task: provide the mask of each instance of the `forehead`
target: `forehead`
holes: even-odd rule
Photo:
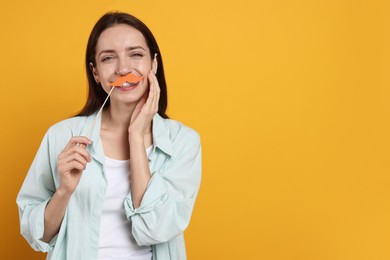
[[[109,49],[118,50],[129,47],[134,46],[140,46],[147,50],[148,48],[145,38],[141,32],[133,27],[129,25],[125,24],[119,24],[108,28],[102,32],[98,40],[96,48],[98,54],[102,50]]]

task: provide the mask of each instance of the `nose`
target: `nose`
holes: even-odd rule
[[[131,62],[127,61],[123,59],[119,59],[117,66],[116,74],[122,76],[129,74],[132,70],[132,67]]]

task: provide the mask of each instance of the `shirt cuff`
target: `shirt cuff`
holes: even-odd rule
[[[37,247],[37,249],[43,252],[47,252],[52,249],[53,249],[57,238],[57,236],[56,236],[48,243],[44,242],[41,240],[43,236],[44,232],[44,215],[46,207],[49,201],[49,199],[37,206],[31,214],[30,219],[31,223],[30,224],[32,230],[31,231],[32,237]]]

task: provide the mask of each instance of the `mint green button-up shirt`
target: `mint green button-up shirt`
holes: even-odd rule
[[[30,245],[37,251],[48,252],[47,259],[59,259],[82,260],[97,259],[100,224],[100,220],[107,183],[104,164],[104,154],[100,138],[100,117],[97,121],[90,138],[95,142],[87,148],[91,155],[92,160],[82,174],[80,181],[70,200],[58,234],[50,243],[46,243],[41,240],[44,230],[44,212],[47,204],[60,184],[57,167],[57,158],[72,136],[86,135],[94,118],[95,114],[87,117],[76,117],[65,120],[51,127],[46,133],[17,197],[17,203],[19,211],[21,232]],[[189,223],[200,184],[201,178],[201,148],[199,135],[195,131],[176,121],[161,118],[157,113],[153,120],[153,149],[149,157],[149,164],[152,176],[142,200],[141,205],[137,208],[133,207],[131,192],[125,198],[123,207],[128,219],[132,224],[131,233],[139,245],[152,245],[153,260],[181,260],[186,259],[186,253],[183,232]]]

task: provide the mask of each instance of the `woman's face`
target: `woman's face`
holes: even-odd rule
[[[118,77],[126,75],[130,73],[144,77],[135,87],[127,88],[118,88],[114,89],[111,95],[111,102],[116,101],[128,103],[133,103],[140,100],[147,90],[149,86],[147,76],[151,69],[155,73],[157,68],[156,59],[152,60],[148,46],[144,37],[140,31],[126,24],[120,24],[109,28],[102,32],[97,42],[95,59],[96,61],[96,67],[91,66],[96,81],[100,83],[104,90],[108,93],[111,88],[111,83],[115,81]]]

